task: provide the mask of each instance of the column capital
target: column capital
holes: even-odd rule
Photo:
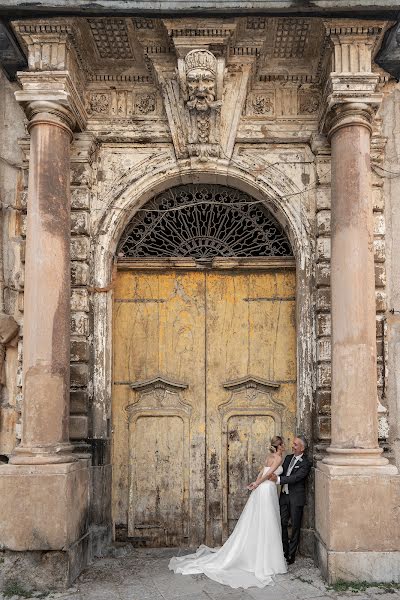
[[[88,68],[79,46],[79,40],[82,36],[81,27],[79,20],[69,17],[48,20],[24,20],[12,22],[12,26],[16,36],[26,53],[28,60],[28,71],[21,71],[16,74],[22,89],[15,93],[16,100],[21,103],[29,116],[29,105],[34,102],[41,101],[59,104],[72,115],[67,119],[72,123],[71,128],[82,131],[86,128],[87,115],[84,103],[84,93],[86,84]]]
[[[373,107],[367,103],[359,102],[344,101],[344,102],[333,105],[327,117],[325,125],[328,140],[330,140],[333,134],[343,127],[354,126],[362,126],[368,129],[369,132],[372,133],[372,124],[375,112]]]
[[[15,98],[22,105],[29,120],[38,120],[39,113],[45,113],[52,115],[56,118],[72,131],[76,129],[81,131],[85,129],[86,125],[87,116],[83,101],[74,84],[68,71],[58,71],[48,72],[18,72],[18,80],[21,85],[22,89],[15,92]]]
[[[53,125],[65,130],[70,135],[70,142],[73,138],[73,130],[76,122],[71,111],[62,104],[46,100],[36,100],[29,103],[25,106],[25,111],[29,121],[27,128],[30,134],[32,127],[43,124]]]
[[[336,120],[341,120],[344,112],[359,114],[358,124],[371,128],[371,124],[382,99],[382,95],[379,90],[379,85],[382,75],[373,70],[372,58],[376,49],[379,45],[387,28],[391,23],[387,21],[371,21],[347,19],[333,19],[324,21],[325,30],[329,41],[326,60],[327,65],[324,94],[324,104],[320,124],[320,130],[331,135],[332,123]],[[347,125],[356,124],[355,114],[352,120],[347,120]],[[348,110],[342,107],[350,104]],[[357,104],[359,109],[354,109]],[[365,107],[362,111],[361,104]]]

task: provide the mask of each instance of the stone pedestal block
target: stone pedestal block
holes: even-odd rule
[[[42,587],[46,579],[44,571],[47,565],[53,572],[55,559],[58,573],[57,582],[58,587],[68,586],[86,565],[88,553],[89,465],[85,459],[71,463],[38,465],[18,465],[8,464],[0,467],[0,496],[2,500],[2,518],[0,522],[0,547],[10,554],[17,552],[22,565],[32,565],[32,572],[24,574],[32,585]],[[41,569],[37,564],[37,555],[46,554],[47,559],[41,562]],[[48,574],[51,583],[52,574]]]
[[[315,511],[318,561],[323,572],[330,583],[340,580],[351,581],[400,582],[400,530],[397,525],[400,517],[400,477],[395,466],[358,467],[335,466],[318,463],[315,475],[316,493],[315,497],[316,507]]]

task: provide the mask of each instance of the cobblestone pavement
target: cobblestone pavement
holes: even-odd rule
[[[245,590],[235,590],[212,581],[203,575],[189,576],[176,575],[167,569],[170,557],[178,553],[176,549],[127,549],[120,548],[117,557],[98,559],[86,569],[71,588],[65,592],[52,593],[47,596],[47,600],[208,600],[342,600],[400,600],[400,590],[393,586],[371,587],[358,591],[344,590],[338,591],[328,586],[322,579],[318,570],[310,559],[300,557],[295,564],[290,566],[287,574],[278,576],[275,585],[263,589],[253,588]],[[12,596],[13,600],[19,600],[20,596]],[[185,550],[180,553],[185,554],[190,551]],[[31,597],[41,597],[37,593]]]

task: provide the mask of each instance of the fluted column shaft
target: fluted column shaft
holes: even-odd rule
[[[29,129],[31,137],[30,148],[24,303],[24,354],[23,358],[24,396],[22,419],[22,442],[10,460],[14,463],[48,463],[69,462],[73,460],[69,438],[70,322],[70,143],[72,138],[70,114],[61,106],[51,102],[38,101],[30,104],[27,111],[30,118]]]

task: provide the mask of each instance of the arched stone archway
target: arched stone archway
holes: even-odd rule
[[[255,178],[245,167],[241,168],[218,164],[196,170],[185,164],[174,163],[170,168],[158,169],[149,174],[150,169],[144,169],[143,175],[127,173],[121,180],[112,198],[104,199],[108,203],[98,221],[93,250],[94,255],[92,276],[94,291],[93,295],[95,328],[93,332],[95,369],[94,378],[93,427],[94,437],[108,438],[111,430],[112,308],[113,267],[116,248],[123,231],[138,209],[142,208],[156,193],[185,183],[217,183],[243,191],[263,203],[277,221],[281,224],[290,240],[296,260],[296,325],[298,333],[297,340],[297,428],[311,440],[312,422],[312,402],[314,383],[314,326],[312,310],[312,255],[313,251],[308,221],[303,212],[299,190],[293,182],[283,179],[282,174],[272,169],[262,177]]]

